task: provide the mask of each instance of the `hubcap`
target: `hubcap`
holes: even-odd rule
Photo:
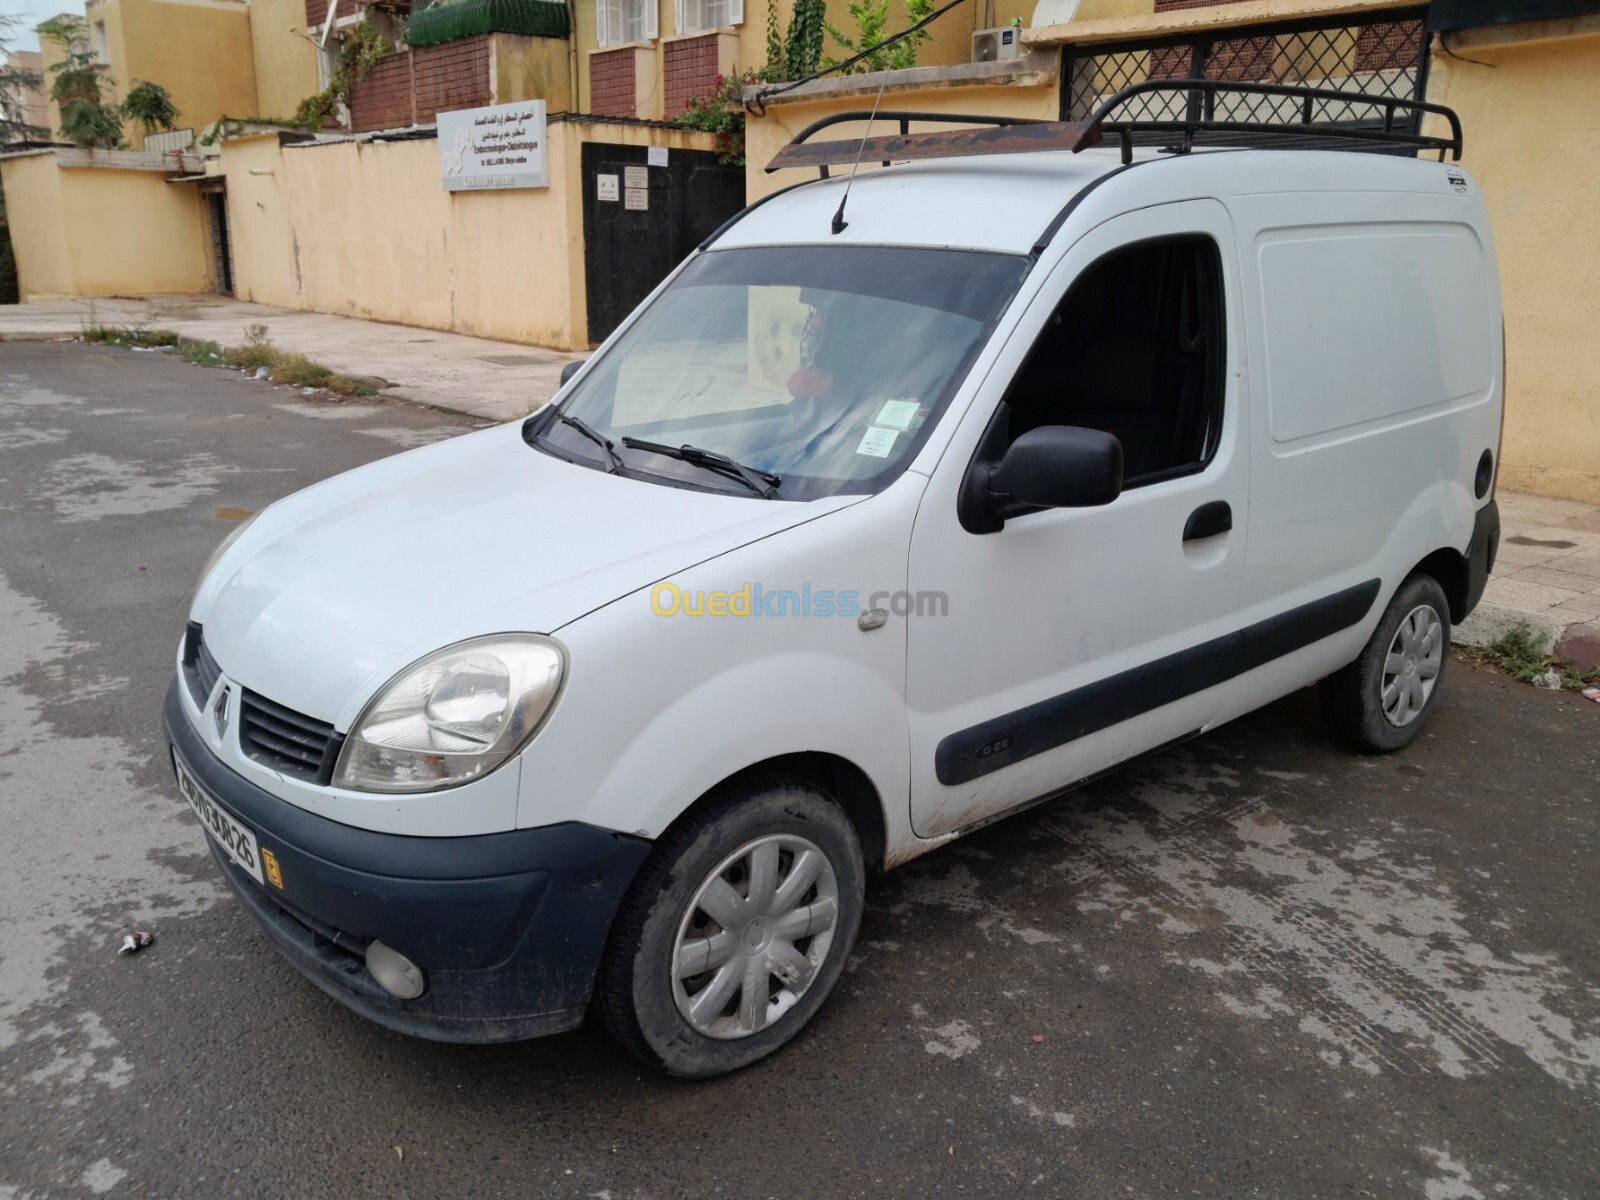
[[[1387,652],[1381,684],[1381,702],[1384,715],[1391,725],[1402,727],[1409,725],[1419,717],[1432,695],[1443,660],[1444,640],[1443,625],[1436,611],[1429,605],[1418,605],[1403,619]]]
[[[809,840],[793,835],[769,835],[747,843],[723,860],[699,886],[679,925],[672,967],[673,993],[679,1012],[698,1033],[724,1040],[751,1036],[773,1023],[808,991],[829,953],[838,914],[838,883],[825,853]]]

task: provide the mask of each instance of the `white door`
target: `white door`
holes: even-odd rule
[[[1191,201],[1141,210],[1095,227],[1068,251],[1002,355],[937,468],[917,514],[910,551],[909,588],[920,600],[908,620],[907,700],[911,732],[912,824],[921,837],[952,832],[1062,789],[1129,757],[1201,730],[1219,708],[1219,687],[1241,670],[1237,616],[1243,573],[1248,475],[1236,258],[1226,211],[1215,201]],[[1114,433],[1123,444],[1125,483],[1121,496],[1105,507],[1023,511],[994,532],[971,533],[958,514],[958,498],[976,459],[990,461],[1021,431],[1046,424],[1090,426]]]

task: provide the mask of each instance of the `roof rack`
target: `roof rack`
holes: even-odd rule
[[[1135,142],[1157,134],[1169,153],[1187,153],[1197,144],[1367,149],[1394,153],[1437,150],[1442,161],[1447,151],[1458,161],[1462,150],[1462,128],[1457,114],[1449,107],[1405,98],[1306,86],[1196,79],[1165,79],[1136,82],[1108,97],[1084,121],[1068,122],[989,116],[898,111],[841,113],[820,119],[799,132],[765,167],[768,173],[787,167],[817,167],[824,178],[830,166],[848,165],[860,160],[889,162],[1049,150],[1080,151],[1101,142],[1108,133],[1119,137],[1123,163],[1130,163]],[[1111,119],[1113,113],[1130,99],[1151,93],[1172,93],[1183,114],[1167,118]],[[898,135],[810,143],[811,136],[836,124],[879,120],[899,123]],[[1419,132],[1423,114],[1445,117],[1451,130],[1449,138]],[[911,122],[967,125],[981,128],[910,133]],[[1340,119],[1313,123],[1319,108],[1338,107]],[[1285,98],[1297,102],[1292,119],[1279,116]],[[1376,110],[1358,119],[1352,106]]]

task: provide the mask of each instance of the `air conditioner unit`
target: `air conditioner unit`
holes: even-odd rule
[[[975,31],[972,35],[971,62],[986,62],[1020,57],[1021,51],[1020,39],[1021,29],[1015,25]]]

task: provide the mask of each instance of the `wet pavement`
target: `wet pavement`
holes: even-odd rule
[[[296,976],[224,894],[198,828],[173,790],[158,715],[197,570],[233,520],[329,473],[472,427],[460,418],[379,401],[334,405],[151,354],[71,345],[0,345],[0,1197],[731,1197],[980,1196],[1115,1197],[1586,1197],[1600,1194],[1600,704],[1531,689],[1456,661],[1426,736],[1396,757],[1363,759],[1332,746],[1307,692],[874,880],[859,945],[840,988],[809,1031],[773,1060],[709,1085],[676,1083],[643,1071],[595,1029],[511,1047],[454,1047],[409,1040],[364,1023]],[[115,954],[124,932],[151,927],[159,940],[136,957]]]

